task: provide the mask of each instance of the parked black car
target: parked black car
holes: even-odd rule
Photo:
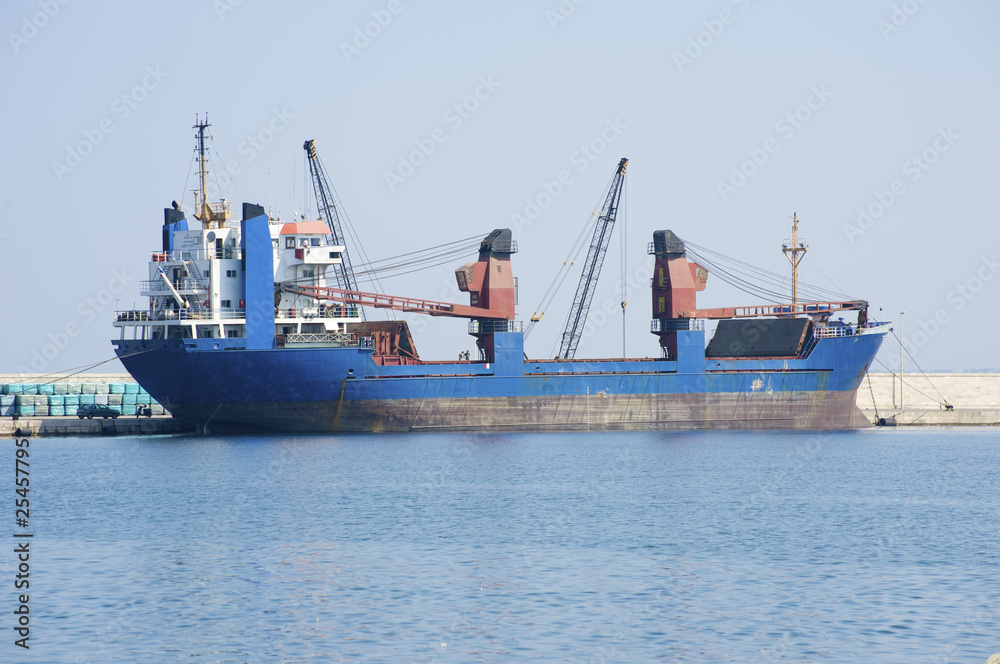
[[[117,419],[121,412],[116,409],[103,404],[89,404],[80,406],[76,412],[77,416],[81,419],[85,418],[90,419],[97,417]]]

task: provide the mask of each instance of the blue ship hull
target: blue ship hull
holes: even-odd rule
[[[333,432],[416,431],[660,430],[737,428],[840,429],[868,425],[856,407],[856,391],[884,337],[883,333],[818,339],[803,358],[706,360],[702,331],[683,332],[686,351],[679,362],[659,359],[576,361],[524,361],[520,332],[497,334],[496,362],[426,363],[386,367],[375,363],[370,349],[350,347],[249,349],[238,339],[115,340],[122,363],[143,387],[175,416],[213,432]]]

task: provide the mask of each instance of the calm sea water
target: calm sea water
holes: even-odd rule
[[[1000,431],[993,429],[898,429],[846,433],[779,433],[432,435],[190,438],[33,439],[31,443],[31,651],[14,648],[13,544],[1,562],[0,661],[51,662],[782,662],[983,662],[1000,648]],[[13,527],[13,443],[7,443],[4,466]]]

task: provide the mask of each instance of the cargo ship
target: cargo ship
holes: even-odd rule
[[[141,294],[149,298],[148,309],[117,311],[115,323],[121,334],[113,343],[119,359],[138,383],[173,415],[207,432],[299,432],[303,433],[453,431],[495,432],[732,429],[843,429],[869,425],[855,405],[857,389],[890,327],[869,320],[864,300],[817,301],[699,310],[695,296],[707,286],[708,270],[689,258],[685,242],[670,230],[655,231],[647,250],[655,258],[650,331],[660,341],[658,358],[574,359],[575,346],[553,359],[529,359],[524,352],[524,329],[517,318],[513,262],[518,247],[509,229],[496,229],[480,241],[478,259],[455,270],[458,288],[469,295],[468,305],[361,292],[350,277],[347,247],[334,223],[318,220],[284,222],[272,218],[258,205],[243,202],[239,220],[233,219],[229,201],[206,201],[205,118],[196,122],[201,183],[191,225],[178,204],[165,208],[161,246],[150,254],[149,279],[141,284]],[[476,356],[456,361],[421,360],[405,320],[368,321],[364,312],[378,308],[464,319],[477,347]],[[600,221],[613,220],[627,159],[621,160]],[[584,270],[598,268],[608,238],[596,236]],[[593,285],[582,281],[576,300],[588,307]],[[857,323],[832,319],[837,312],[857,312]],[[713,337],[706,343],[705,320],[718,321]],[[796,257],[804,248],[795,240],[788,249]],[[579,342],[578,328],[563,336]]]

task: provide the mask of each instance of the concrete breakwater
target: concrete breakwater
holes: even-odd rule
[[[894,417],[898,425],[1000,425],[1000,373],[903,373],[902,385],[899,376],[887,373],[870,373],[861,383],[857,396],[857,405],[872,423],[879,418]],[[945,402],[953,408],[946,409]]]
[[[115,420],[109,419],[82,420],[74,417],[20,418],[16,420],[9,418],[0,419],[0,437],[6,438],[14,437],[124,436],[177,434],[194,432],[195,428],[181,421],[168,416],[162,416],[149,418],[121,417]]]

